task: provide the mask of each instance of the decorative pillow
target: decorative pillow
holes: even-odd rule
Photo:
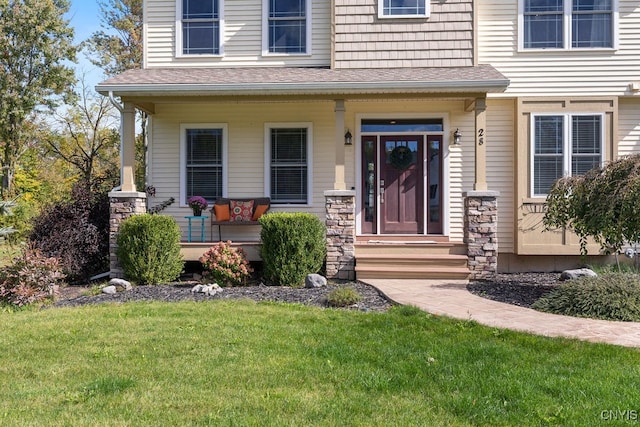
[[[254,202],[253,200],[247,201],[230,200],[231,210],[231,216],[230,221],[251,221]]]
[[[214,212],[216,217],[216,221],[226,221],[230,220],[230,212],[229,205],[227,204],[221,205],[215,204],[213,208],[214,208]]]
[[[252,221],[256,221],[268,210],[269,206],[270,205],[266,205],[261,204],[257,205],[256,209],[251,219]]]

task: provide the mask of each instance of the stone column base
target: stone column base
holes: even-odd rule
[[[110,202],[110,226],[109,245],[110,267],[110,278],[124,278],[124,271],[120,265],[116,255],[117,245],[116,240],[120,225],[125,219],[133,215],[142,214],[146,213],[146,194],[139,192],[131,192],[113,191],[108,194]]]
[[[326,272],[327,278],[350,280],[355,280],[355,191],[345,190],[331,190],[324,193],[326,210],[326,226],[327,230],[326,243],[327,247],[326,266]]]
[[[497,233],[498,208],[497,199],[499,192],[491,191],[472,191],[464,194],[465,200],[465,212],[464,241],[467,245],[468,267],[471,271],[472,278],[477,279],[489,278],[497,273],[498,242]]]

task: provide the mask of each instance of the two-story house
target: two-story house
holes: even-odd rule
[[[122,216],[174,197],[178,202],[162,212],[175,217],[187,235],[188,198],[197,194],[206,198],[270,196],[273,211],[308,211],[327,221],[327,275],[344,278],[361,277],[465,277],[500,270],[554,269],[577,262],[578,246],[569,233],[542,233],[540,221],[546,192],[554,179],[564,174],[581,172],[614,157],[640,149],[640,8],[633,0],[331,0],[146,0],[144,4],[144,68],[121,74],[98,85],[98,92],[121,100],[123,139],[121,185],[112,195],[114,233]],[[156,194],[148,199],[133,183],[136,107],[149,113],[148,180]],[[232,227],[224,236],[242,244],[257,259],[258,227]],[[212,229],[207,242],[182,244],[186,259],[197,259],[215,238]]]

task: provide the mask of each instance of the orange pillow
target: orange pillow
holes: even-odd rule
[[[229,205],[227,204],[221,205],[215,204],[214,207],[214,212],[216,217],[216,221],[226,221],[230,220],[230,212]]]
[[[257,221],[267,210],[270,207],[267,205],[263,205],[261,204],[257,206],[251,220],[253,221]]]

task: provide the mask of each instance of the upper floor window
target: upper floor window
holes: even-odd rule
[[[520,0],[521,32],[521,41],[523,49],[561,49],[584,48],[613,48],[615,44],[615,36],[614,32],[616,28],[617,0]]]
[[[215,55],[220,54],[220,29],[222,5],[222,0],[181,0],[181,16],[180,16],[182,43],[182,54],[187,55]]]
[[[564,115],[533,115],[531,128],[533,152],[532,159],[533,184],[532,196],[537,197],[546,195],[556,180],[564,176],[573,176],[582,175],[594,167],[601,166],[603,162],[603,149],[604,133],[603,116],[599,114],[592,115],[572,114]]]
[[[310,36],[310,19],[309,0],[266,0],[267,4],[266,9],[266,26],[265,31],[268,35],[265,41],[267,45],[265,51],[272,54],[309,54],[308,43]]]
[[[428,17],[430,12],[429,7],[429,0],[378,0],[378,14],[380,18],[386,18],[391,17],[395,18],[402,17]]]

